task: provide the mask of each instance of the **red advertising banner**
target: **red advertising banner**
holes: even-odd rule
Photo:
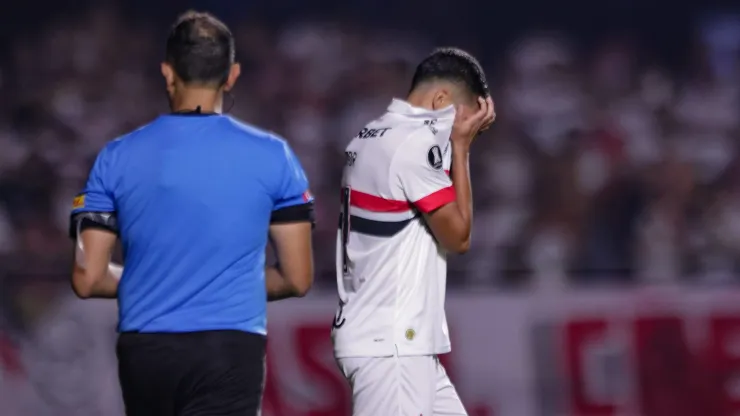
[[[735,415],[740,413],[740,292],[731,290],[704,290],[689,288],[668,288],[519,294],[453,294],[446,305],[454,350],[442,359],[471,416],[660,416]],[[265,387],[264,416],[349,416],[351,401],[347,385],[334,363],[329,333],[336,303],[333,293],[316,293],[306,298],[269,305],[268,375]],[[9,416],[30,414],[37,407],[45,411],[58,405],[43,401],[52,396],[59,403],[85,403],[95,396],[100,414],[120,415],[120,392],[116,391],[112,323],[103,322],[97,332],[107,331],[91,345],[83,336],[66,339],[65,348],[75,350],[74,342],[83,343],[86,354],[98,357],[96,363],[57,363],[49,352],[59,347],[59,332],[45,344],[43,355],[32,340],[11,343],[0,335],[0,394],[4,406],[12,401],[19,410]],[[95,380],[91,389],[69,388],[69,371],[85,371],[81,380]],[[90,394],[102,385],[108,386],[105,394]],[[51,372],[53,368],[66,368],[64,375]],[[66,398],[79,390],[80,398]],[[57,327],[50,321],[44,325],[52,329]]]
[[[524,295],[457,295],[448,300],[448,312],[454,351],[445,358],[445,363],[471,415],[543,416],[548,415],[597,416],[641,415],[660,416],[733,415],[740,411],[740,300],[734,292],[673,289],[660,290],[629,290],[587,291]],[[271,308],[270,373],[265,415],[345,415],[350,402],[345,385],[332,359],[329,326],[334,308],[331,299],[315,297]]]

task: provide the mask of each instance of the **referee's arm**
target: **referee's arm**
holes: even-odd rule
[[[313,199],[310,193],[307,178],[299,162],[289,147],[284,142],[282,177],[279,181],[274,197],[274,205],[269,229],[270,239],[276,254],[278,262],[276,265],[267,267],[265,271],[266,287],[268,302],[293,297],[302,297],[308,292],[313,282],[313,260],[311,235],[314,222]]]
[[[81,298],[116,298],[122,270],[120,266],[110,263],[111,256],[116,243],[118,231],[114,199],[106,186],[110,175],[109,148],[105,147],[98,156],[89,176],[84,191],[74,199],[70,225],[70,237],[75,240],[75,259],[72,275],[72,287],[76,295]]]

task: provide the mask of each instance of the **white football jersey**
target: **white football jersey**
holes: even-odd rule
[[[450,135],[455,113],[453,106],[437,111],[414,107],[404,101],[394,99],[384,115],[365,126],[347,147],[342,187],[341,211],[336,253],[337,279],[340,305],[335,317],[332,331],[336,358],[353,357],[439,354],[451,351],[444,308],[447,270],[446,255],[427,227],[421,214],[430,212],[455,200],[456,195],[448,173],[451,162]]]

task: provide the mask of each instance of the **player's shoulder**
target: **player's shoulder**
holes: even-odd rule
[[[225,129],[227,129],[238,135],[259,140],[274,141],[280,141],[282,139],[274,133],[258,127],[244,121],[231,116],[224,116],[222,120]]]
[[[425,154],[431,149],[442,145],[439,136],[421,123],[418,123],[407,130],[405,134],[396,141],[392,159],[396,163],[402,163],[410,159],[413,160],[420,154]]]
[[[427,147],[435,144],[439,144],[440,140],[438,135],[427,127],[422,124],[414,127],[399,143],[399,148],[407,150],[422,147]]]
[[[451,106],[442,109],[434,110],[413,106],[405,101],[394,99],[389,108],[388,117],[395,122],[394,129],[398,134],[404,136],[398,141],[400,147],[423,147],[434,144],[443,145],[448,141],[455,116],[455,109]]]
[[[156,120],[139,127],[125,134],[119,136],[108,142],[103,148],[100,153],[103,154],[111,154],[118,151],[122,148],[129,144],[137,141],[141,138],[147,135],[151,127],[156,121]]]
[[[420,167],[428,168],[430,167],[434,170],[438,170],[442,168],[444,164],[444,156],[449,146],[449,140],[450,128],[445,126],[441,122],[439,128],[435,127],[434,123],[426,123],[425,120],[415,120],[414,128],[398,141],[397,147],[394,150],[391,160],[390,167],[393,172],[402,172],[410,169],[414,170]]]
[[[159,120],[162,118],[157,118],[129,132],[119,136],[110,141],[106,146],[105,149],[114,149],[122,147],[129,143],[135,142],[143,139],[147,136],[155,133],[159,126]]]
[[[403,117],[393,113],[388,112],[364,125],[352,139],[349,146],[363,144],[365,148],[369,144],[380,148],[384,148],[392,152],[407,146],[406,142],[416,143],[420,142],[424,144],[433,143],[436,139],[435,134],[424,124],[423,120],[416,120]]]
[[[285,139],[276,133],[268,130],[263,129],[238,119],[231,116],[227,116],[223,119],[227,129],[228,128],[239,138],[248,142],[266,146],[279,151],[283,151],[290,146]]]

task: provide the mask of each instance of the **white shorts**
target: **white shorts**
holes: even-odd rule
[[[341,370],[351,385],[353,400],[352,416],[468,416],[454,387],[436,356],[394,356],[392,357],[373,357],[341,358],[337,360]]]

